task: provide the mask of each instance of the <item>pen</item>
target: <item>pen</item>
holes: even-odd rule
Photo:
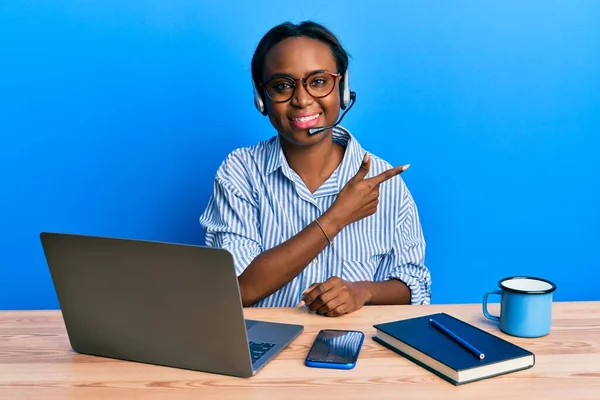
[[[480,351],[460,337],[438,322],[436,320],[430,319],[430,323],[439,330],[458,343],[475,355],[477,357],[482,360],[484,359],[485,355]]]

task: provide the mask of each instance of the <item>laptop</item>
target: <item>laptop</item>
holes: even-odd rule
[[[233,258],[230,252],[223,249],[159,242],[44,232],[40,237],[72,349],[79,353],[152,364],[243,377],[251,377],[299,335],[304,330],[301,325],[245,320]]]

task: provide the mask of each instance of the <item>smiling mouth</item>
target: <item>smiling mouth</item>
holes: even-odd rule
[[[314,113],[316,114],[305,115],[298,117],[288,118],[289,124],[293,127],[297,129],[301,129],[301,130],[313,128],[319,124],[321,113]]]
[[[289,117],[290,121],[298,123],[306,123],[317,119],[320,117],[320,113],[317,113],[312,115],[299,117],[297,118],[290,118]]]

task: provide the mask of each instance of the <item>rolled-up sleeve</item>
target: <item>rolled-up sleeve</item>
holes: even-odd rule
[[[256,256],[262,252],[262,246],[258,214],[258,206],[252,195],[248,182],[245,178],[243,165],[230,157],[220,167],[214,182],[213,191],[206,209],[200,218],[200,224],[205,235],[206,246],[226,249],[233,255],[236,272],[238,276],[243,272]]]
[[[411,304],[430,304],[431,296],[431,278],[429,269],[424,265],[425,251],[425,242],[416,204],[406,186],[394,235],[394,242],[392,250],[384,257],[380,264],[376,275],[380,280],[389,279],[396,279],[405,283],[411,291]]]

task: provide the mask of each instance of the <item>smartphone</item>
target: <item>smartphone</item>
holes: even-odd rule
[[[305,360],[305,365],[309,367],[341,369],[351,369],[355,367],[358,356],[364,340],[364,333],[359,331],[339,330],[326,329],[320,331],[317,335]]]

